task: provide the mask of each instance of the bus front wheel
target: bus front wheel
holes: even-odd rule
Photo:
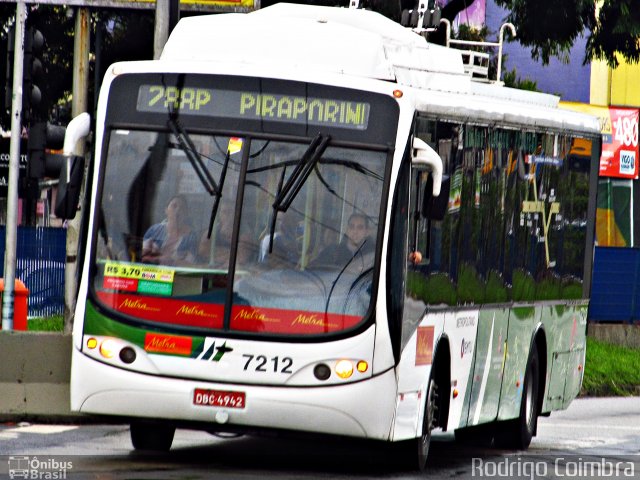
[[[142,422],[135,422],[130,425],[131,440],[135,450],[163,452],[168,451],[171,447],[175,432],[175,428],[171,426]]]
[[[430,379],[427,391],[427,395],[424,412],[421,437],[416,438],[417,456],[418,467],[421,472],[425,470],[431,439],[431,433],[434,428],[437,408],[437,400],[438,396],[437,389],[437,385],[434,379]]]

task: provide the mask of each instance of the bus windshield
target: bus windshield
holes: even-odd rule
[[[167,131],[113,128],[109,133],[103,169],[102,195],[98,199],[98,218],[92,283],[94,300],[131,322],[156,323],[199,329],[289,335],[317,335],[334,333],[358,327],[367,317],[373,298],[373,272],[389,151],[334,145],[326,134],[318,142],[282,140],[278,138],[203,134],[186,131],[180,125]]]

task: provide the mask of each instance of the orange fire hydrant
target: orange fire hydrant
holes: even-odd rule
[[[13,329],[27,331],[27,324],[28,302],[29,291],[24,283],[20,279],[15,279],[14,288],[14,308]],[[4,279],[0,277],[0,300],[4,292]],[[0,327],[1,329],[1,322]]]

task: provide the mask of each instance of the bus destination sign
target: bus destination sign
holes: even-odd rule
[[[333,127],[360,130],[367,130],[370,108],[370,103],[330,98],[318,98],[271,93],[190,87],[181,88],[169,86],[145,84],[139,87],[137,98],[137,112],[166,113],[172,112],[188,115],[194,115],[241,119],[270,121]]]

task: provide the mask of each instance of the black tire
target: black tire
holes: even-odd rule
[[[175,427],[165,425],[142,422],[135,422],[130,425],[131,440],[135,450],[158,452],[165,452],[170,450],[173,440],[175,432]]]
[[[528,448],[535,433],[537,428],[537,420],[539,408],[539,361],[537,347],[534,345],[528,360],[524,381],[519,418],[506,422],[502,425],[497,434],[495,440],[496,446],[504,448],[523,450]]]
[[[425,471],[426,465],[431,439],[431,433],[435,425],[435,416],[437,411],[438,387],[434,379],[430,379],[427,391],[427,397],[425,401],[425,409],[423,419],[421,436],[415,439],[414,444],[415,458],[417,465],[419,471]]]

